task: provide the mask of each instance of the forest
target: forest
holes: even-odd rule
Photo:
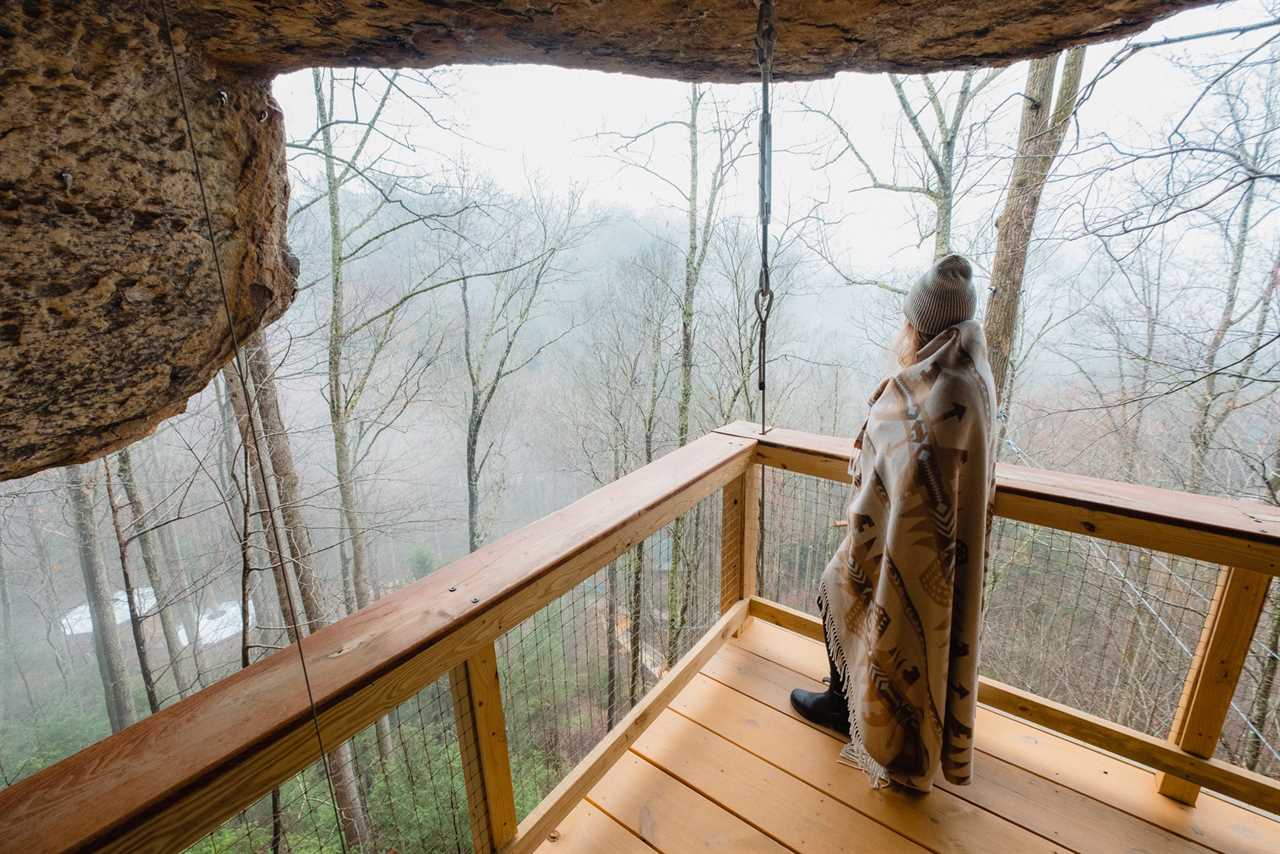
[[[431,70],[311,69],[275,81],[288,129],[290,247],[300,263],[298,296],[284,318],[248,341],[205,391],[149,437],[99,460],[0,484],[0,787],[15,783],[483,546],[733,420],[759,421],[760,322],[754,304],[760,261],[756,197],[758,86],[684,83],[547,68],[449,67]],[[973,260],[1000,403],[1001,461],[1280,506],[1280,5],[1240,0],[1172,17],[1142,35],[1017,64],[920,76],[856,75],[776,86],[772,281],[777,297],[767,329],[770,424],[851,437],[875,383],[889,371],[906,288],[934,258],[957,251]],[[1218,566],[1000,519],[986,576],[982,670],[992,677],[1154,735],[1167,733],[1217,580]],[[497,645],[519,811],[524,816],[719,616],[720,503],[714,495],[506,635]],[[476,763],[457,744],[454,691],[444,678],[195,846],[197,851],[470,850],[466,787]],[[760,592],[812,612],[817,579],[840,539],[846,486],[771,470]],[[1217,755],[1273,778],[1280,777],[1280,590],[1272,586]]]

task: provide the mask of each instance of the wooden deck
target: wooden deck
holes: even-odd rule
[[[820,625],[810,616],[756,596],[758,466],[846,481],[850,440],[735,423],[699,439],[552,514],[505,536],[281,651],[1,791],[0,849],[20,851],[168,852],[187,848],[320,759],[324,744],[340,745],[445,676],[453,689],[457,747],[467,763],[466,808],[474,850],[524,854],[540,849],[665,850],[949,850],[1208,851],[1280,852],[1280,781],[1208,756],[1218,742],[1272,577],[1280,574],[1280,517],[1272,507],[1008,467],[998,467],[995,514],[1027,523],[1220,563],[1222,569],[1169,734],[1146,734],[985,678],[981,679],[977,782],[963,789],[944,785],[926,798],[869,789],[861,774],[836,762],[840,741],[791,715],[788,691],[826,675]],[[721,617],[523,821],[517,821],[494,644],[509,631],[717,492],[721,500]],[[306,659],[311,691],[298,690],[298,655]]]
[[[1280,852],[1280,819],[1204,792],[1193,809],[1157,793],[1152,771],[985,707],[980,710],[975,780],[969,787],[941,784],[927,797],[889,790],[872,791],[861,772],[836,762],[842,743],[835,735],[807,724],[792,712],[787,695],[794,686],[816,689],[828,666],[820,643],[758,619],[751,619],[738,636],[721,648],[538,849],[545,854],[572,852],[683,852],[709,850],[752,852],[924,851],[1077,852]]]

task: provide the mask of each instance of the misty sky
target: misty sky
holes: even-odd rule
[[[627,75],[523,65],[454,67],[441,72],[452,98],[435,106],[438,115],[456,127],[460,134],[443,133],[418,114],[393,115],[417,149],[424,171],[459,156],[512,189],[521,186],[531,171],[555,184],[582,183],[593,202],[648,213],[674,203],[673,193],[653,178],[605,156],[608,148],[596,135],[603,131],[636,132],[683,110],[688,84]],[[828,214],[848,217],[843,231],[854,266],[877,275],[915,266],[929,256],[929,245],[918,249],[909,203],[903,197],[881,192],[849,193],[866,179],[849,159],[818,171],[831,130],[824,120],[801,112],[800,100],[831,107],[874,165],[888,171],[896,133],[905,132],[892,90],[885,76],[845,73],[828,82],[779,85],[775,140],[778,155],[774,173],[776,206],[807,209],[814,199],[830,199]],[[1104,126],[1113,136],[1144,138],[1180,116],[1197,90],[1173,63],[1189,49],[1202,56],[1233,47],[1222,38],[1140,54],[1104,82],[1081,112],[1080,134],[1087,135]],[[992,115],[990,138],[999,148],[1009,145],[1015,137],[1026,64],[1007,68],[976,106],[974,115]],[[1261,2],[1239,2],[1185,12],[1160,23],[1139,38],[1144,40],[1208,30],[1265,17]],[[315,127],[311,72],[301,72],[276,79],[275,93],[283,108],[291,139]],[[959,213],[960,230],[981,235],[997,206],[1008,169],[994,169]],[[680,176],[687,167],[687,149],[678,127],[657,138],[651,166],[665,175]],[[728,212],[754,213],[754,161],[745,165],[726,201]],[[732,103],[748,108],[756,95],[756,84],[715,87]],[[1091,46],[1085,76],[1087,82],[1118,45]],[[982,247],[962,247],[980,254]]]

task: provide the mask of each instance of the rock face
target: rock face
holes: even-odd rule
[[[15,477],[47,467],[90,459],[145,435],[162,419],[180,411],[234,352],[169,58],[155,20],[106,0],[98,4],[78,4],[74,13],[26,12],[21,4],[7,3],[0,15],[0,291],[0,477]],[[282,116],[270,96],[269,80],[221,70],[187,46],[180,34],[176,39],[236,333],[241,338],[280,315],[292,299],[296,265],[284,245],[288,190],[284,160]]]
[[[753,44],[757,8],[753,0],[477,0],[350,2],[310,0],[285,4],[242,0],[211,0],[184,3],[183,24],[203,33],[209,50],[217,59],[242,67],[278,72],[316,65],[415,66],[473,62],[531,62],[682,79],[731,82],[758,79]],[[1152,20],[1203,2],[1195,0],[1059,0],[775,0],[778,35],[776,74],[791,79],[830,76],[842,70],[921,72],[979,64],[997,64],[1053,51],[1081,41],[1113,38],[1147,27]]]
[[[534,62],[689,79],[732,81],[756,79],[752,44],[756,8],[750,0],[382,0],[304,0],[286,4],[247,0],[169,0],[174,41],[206,186],[218,253],[215,265],[158,0],[15,0],[0,5],[0,480],[95,457],[142,437],[204,387],[241,340],[282,313],[293,297],[297,268],[284,243],[288,193],[281,113],[269,94],[275,73],[316,65],[426,66],[463,62]],[[914,71],[1008,61],[1075,43],[1126,34],[1201,0],[1062,0],[972,0],[962,3],[933,0],[779,0],[777,74],[786,78],[822,77],[843,69]]]

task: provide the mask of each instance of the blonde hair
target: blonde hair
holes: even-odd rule
[[[905,320],[903,326],[896,335],[891,346],[891,351],[895,354],[898,367],[907,367],[917,362],[919,352],[931,339],[917,330],[910,320]]]

